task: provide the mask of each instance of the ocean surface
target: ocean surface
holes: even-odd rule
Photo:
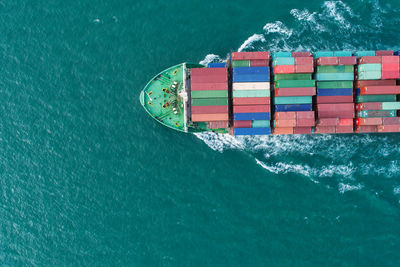
[[[1,112],[0,137],[0,266],[338,266],[400,266],[400,134],[384,134],[289,136],[276,136],[241,138],[211,134],[190,135],[173,131],[157,123],[144,112],[138,100],[140,91],[155,74],[172,65],[186,61],[206,63],[223,59],[232,51],[268,50],[272,51],[361,50],[400,49],[400,2],[394,0],[312,1],[254,1],[150,0],[146,1],[110,0],[42,1],[0,1],[0,102]]]

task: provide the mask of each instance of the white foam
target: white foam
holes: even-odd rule
[[[319,23],[318,23],[316,18],[317,12],[313,12],[311,13],[306,9],[301,11],[301,10],[296,9],[292,9],[290,12],[290,14],[294,16],[299,22],[304,23],[310,27],[310,29],[315,30],[313,31],[317,30],[319,32],[324,32],[328,30],[324,27],[324,26]]]
[[[339,183],[338,185],[338,189],[341,194],[344,194],[345,192],[352,191],[360,190],[365,187],[360,183],[356,185],[345,184],[343,183]]]
[[[201,140],[212,149],[215,151],[222,152],[227,149],[238,149],[243,150],[244,148],[243,144],[237,139],[234,137],[228,134],[219,134],[211,132],[203,132],[201,133],[195,133],[194,135]]]
[[[208,54],[204,59],[199,62],[199,64],[206,65],[210,64],[208,63],[216,62],[220,62],[224,61],[219,57],[221,56],[213,54]]]
[[[238,51],[240,52],[244,50],[245,49],[254,48],[253,44],[256,42],[266,42],[266,41],[265,37],[261,34],[254,34],[248,38],[239,48]]]
[[[400,186],[396,186],[398,187],[394,187],[393,190],[393,194],[396,195],[400,195]]]
[[[278,21],[271,23],[267,23],[263,28],[266,33],[268,34],[272,33],[276,33],[284,35],[287,37],[289,37],[293,34],[293,30],[288,28],[285,24],[280,21]]]
[[[352,17],[354,16],[353,12],[352,12],[351,8],[341,1],[325,1],[323,4],[323,10],[324,10],[322,14],[320,14],[320,18],[322,18],[326,17],[334,19],[335,21],[340,23],[344,28],[349,29],[352,25],[346,20],[344,16],[346,13]]]

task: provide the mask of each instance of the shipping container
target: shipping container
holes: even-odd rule
[[[190,89],[193,91],[212,90],[228,90],[228,83],[226,82],[222,83],[191,83]]]
[[[315,120],[313,119],[303,119],[297,118],[296,121],[296,127],[310,127],[315,126]]]
[[[359,88],[366,86],[395,86],[396,84],[396,80],[367,80],[363,81],[356,81],[356,87]]]
[[[381,79],[396,79],[400,78],[400,74],[399,71],[382,71],[381,75]]]
[[[380,71],[369,71],[365,72],[360,72],[356,75],[356,79],[361,80],[374,80],[381,79],[382,77],[382,75]]]
[[[312,74],[302,74],[296,73],[298,74],[275,74],[274,77],[274,81],[285,80],[312,80]]]
[[[234,60],[236,61],[232,61],[231,64],[232,67],[250,67],[250,60]]]
[[[299,111],[294,113],[296,113],[296,118],[299,119],[315,119],[315,112],[313,111]]]
[[[313,80],[282,80],[280,81],[275,81],[275,88],[292,87],[315,87],[315,81]]]
[[[333,57],[334,55],[333,51],[318,51],[313,54],[314,58],[317,58],[315,59],[322,57]]]
[[[270,105],[234,105],[233,108],[233,113],[249,113],[266,112],[270,112]]]
[[[316,73],[315,76],[315,80],[320,81],[353,81],[354,79],[354,73]]]
[[[279,88],[274,90],[274,96],[276,97],[283,96],[312,96],[316,94],[316,91],[315,87],[299,87],[295,88]]]
[[[252,123],[252,128],[267,128],[265,127],[269,128],[270,126],[270,120],[253,120]]]
[[[273,121],[273,126],[276,127],[280,128],[285,127],[295,127],[296,125],[296,119],[293,119],[289,120],[277,120]]]
[[[344,65],[338,65],[336,66],[317,66],[317,73],[353,73],[354,71],[354,66]]]
[[[309,52],[292,52],[291,55],[293,57],[310,57],[311,55],[311,53]]]
[[[268,74],[235,74],[237,75],[233,75],[232,81],[235,83],[236,82],[268,82],[270,79],[270,75]]]
[[[353,88],[353,81],[318,81],[317,84],[317,88],[320,89],[340,88]]]
[[[317,102],[318,104],[325,103],[352,103],[353,101],[353,97],[352,95],[350,96],[317,96]]]
[[[235,67],[231,69],[234,76],[236,75],[245,74],[260,74],[265,75],[265,74],[269,75],[269,67]]]
[[[376,52],[375,50],[375,55],[378,56],[393,56],[393,50],[377,50]]]
[[[274,115],[274,119],[277,120],[295,120],[297,117],[296,112],[275,112]]]
[[[227,76],[227,69],[223,68],[191,68],[190,70],[191,76],[210,76],[210,75],[214,76],[219,75],[223,76]]]
[[[192,73],[191,78],[191,83],[226,83],[228,82],[227,75],[225,74],[220,74],[212,75],[214,74],[206,75],[193,75]],[[221,68],[213,68],[213,70],[216,70]]]
[[[353,130],[353,126],[336,126],[335,129],[336,133],[353,133],[354,129]]]
[[[312,65],[295,65],[294,68],[294,72],[297,73],[301,74],[302,73],[313,73],[314,71],[314,66]]]
[[[382,124],[385,125],[400,125],[400,117],[386,117],[382,118]]]
[[[246,98],[251,97],[270,97],[270,91],[268,90],[235,90],[232,92],[233,98],[237,98],[244,97]]]
[[[267,52],[233,52],[231,53],[231,57],[232,61],[237,60],[245,60],[264,59],[269,59],[270,57],[270,56],[269,52],[265,51]]]
[[[319,57],[316,61],[317,65],[321,66],[322,65],[338,65],[339,63],[338,57]]]
[[[334,126],[316,126],[315,129],[315,133],[322,134],[331,134],[336,133],[336,127]]]
[[[275,97],[274,105],[289,104],[312,104],[312,96],[289,96],[285,97]]]
[[[292,55],[292,53],[290,52],[283,51],[281,52],[274,52],[273,54],[273,58],[282,57],[291,57]]]
[[[215,114],[192,114],[192,116],[191,117],[193,122],[200,122],[219,121],[226,121],[229,119],[227,113],[219,113]]]
[[[280,66],[275,66],[274,69],[274,74],[286,74],[295,73],[295,66],[293,65],[278,65]]]
[[[273,130],[273,134],[277,135],[280,134],[278,135],[289,134],[293,134],[293,127],[283,127],[279,128],[274,128]]]
[[[232,89],[235,90],[270,90],[270,83],[268,82],[252,82],[246,83],[248,82],[244,82],[242,83],[233,83],[232,85]]]
[[[224,129],[229,127],[229,121],[210,121],[212,122],[208,122],[208,128],[211,129]]]
[[[354,123],[353,118],[340,118],[339,121],[338,126],[353,126]]]
[[[358,118],[355,120],[355,124],[358,125],[381,125],[382,123],[382,119],[381,117],[377,117],[375,118]]]
[[[320,96],[353,96],[353,89],[351,88],[336,88],[334,89],[317,89],[317,95]]]
[[[358,117],[362,118],[366,118],[383,117],[396,117],[397,115],[397,111],[395,110],[365,110],[363,111],[359,111],[358,113]]]
[[[226,106],[192,106],[191,109],[191,114],[207,114],[224,113],[228,113],[228,105],[224,105]]]
[[[208,68],[225,68],[226,66],[226,64],[222,62],[223,63],[208,63]]]
[[[357,103],[364,102],[395,102],[397,99],[396,95],[359,95],[361,96],[356,96],[356,101]]]
[[[378,126],[377,127],[377,132],[400,132],[400,125],[380,125]]]
[[[296,105],[275,105],[275,111],[279,112],[286,111],[312,111],[312,104],[298,104]]]
[[[258,67],[265,66],[265,67],[269,66],[269,60],[255,59],[254,60],[250,60],[250,66],[253,67]]]
[[[360,95],[373,95],[396,94],[400,94],[400,86],[366,86],[360,88]]]
[[[368,102],[366,103],[357,103],[356,105],[356,109],[357,111],[368,110],[382,110],[382,104],[383,102]],[[398,103],[396,102],[385,102],[388,103]]]
[[[233,134],[236,135],[267,135],[271,133],[271,129],[269,128],[234,128],[233,130]]]
[[[356,65],[357,63],[357,57],[339,57],[339,65]]]
[[[380,56],[364,56],[359,59],[359,64],[381,64],[382,62],[382,57]]]
[[[357,126],[355,132],[360,133],[372,133],[377,132],[377,126]]]
[[[295,60],[295,65],[308,65],[312,66],[314,65],[314,61],[312,57],[296,57]]]
[[[233,105],[251,105],[266,104],[270,105],[270,98],[268,97],[251,97],[247,98],[233,98]]]
[[[236,121],[233,121],[233,126],[236,128],[252,128],[252,120],[248,120],[238,121],[234,120]]]
[[[213,99],[192,99],[191,104],[192,102],[192,106],[224,106],[228,105],[228,99],[226,98],[215,98]]]
[[[342,110],[335,110],[331,111],[318,111],[318,117],[321,118],[354,118],[355,116],[354,111]]]
[[[336,57],[352,57],[352,52],[350,51],[334,51],[333,54]]]
[[[233,114],[233,119],[236,120],[270,120],[270,113],[268,112],[264,113],[239,113]]]
[[[381,64],[361,64],[363,65],[358,65],[357,70],[358,68],[358,73],[365,72],[381,72]]]
[[[194,98],[227,98],[228,96],[228,91],[226,90],[208,90],[206,91],[192,91],[191,93],[191,97]]]
[[[382,63],[384,64],[391,63],[395,63],[399,64],[400,62],[400,58],[397,56],[382,56]]]
[[[339,123],[339,118],[318,118],[317,123],[318,126],[337,126]]]
[[[375,51],[358,51],[353,54],[359,58],[365,56],[375,56]]]
[[[295,63],[295,58],[291,57],[276,57],[278,58],[274,58],[273,63],[274,66],[283,65],[294,65]]]
[[[294,127],[293,130],[293,134],[311,134],[312,132],[312,127]]]

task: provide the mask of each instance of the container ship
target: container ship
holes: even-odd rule
[[[229,133],[233,135],[306,134],[372,133],[393,132],[400,132],[400,62],[399,51],[319,51],[314,53],[306,52],[233,52],[226,61],[218,63],[210,63],[206,66],[192,63],[183,63],[166,69],[150,80],[140,94],[140,103],[151,117],[167,127],[184,132],[204,132]]]

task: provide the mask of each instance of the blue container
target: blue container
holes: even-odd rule
[[[352,56],[352,52],[350,51],[334,51],[334,56],[337,57],[348,57]]]
[[[349,96],[353,95],[353,89],[351,88],[336,88],[334,89],[317,89],[317,96]]]
[[[334,56],[334,52],[332,51],[318,51],[313,54],[313,55],[315,59],[321,57],[332,57]]]
[[[233,70],[233,75],[250,74],[264,74],[269,75],[269,67],[234,67]]]
[[[359,59],[359,57],[368,56],[375,56],[375,51],[358,51],[353,54],[358,57]]]
[[[233,130],[233,134],[236,135],[268,135],[271,133],[271,129],[269,128],[234,128]]]
[[[280,57],[291,57],[292,53],[290,52],[274,52],[273,54],[273,58]]]
[[[394,51],[394,55],[400,55],[400,51]]]
[[[275,105],[275,111],[277,112],[294,111],[312,111],[312,104],[287,104],[285,105]]]
[[[233,114],[234,118],[234,120],[270,120],[270,113],[268,112],[266,113],[235,113]]]
[[[237,75],[233,75],[233,82],[266,82],[270,81],[270,77],[269,74],[235,74]]]
[[[208,68],[225,68],[226,66],[226,64],[224,63],[209,63],[208,66]]]

